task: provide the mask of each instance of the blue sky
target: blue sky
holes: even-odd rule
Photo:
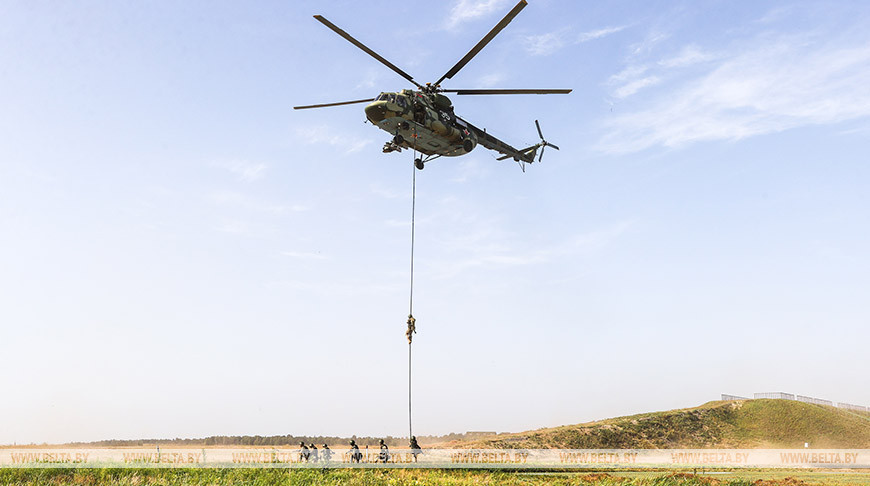
[[[0,5],[0,344],[5,397],[0,406],[0,443],[247,434],[399,435],[407,433],[405,318],[407,314],[411,154],[381,154],[388,135],[365,123],[361,105],[293,112],[291,106],[365,98],[409,87],[405,81],[311,18],[320,13],[422,82],[438,79],[514,5],[513,0],[462,0],[437,3],[353,2],[5,2]],[[434,434],[470,430],[514,431],[699,404],[725,393],[784,391],[870,406],[866,382],[870,279],[870,167],[870,10],[861,2],[586,2],[535,0],[445,88],[573,88],[568,96],[454,96],[456,113],[517,147],[537,142],[533,120],[539,119],[547,139],[561,147],[524,172],[480,147],[466,157],[437,160],[418,173],[415,374],[415,433]]]

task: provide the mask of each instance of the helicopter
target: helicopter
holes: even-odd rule
[[[369,103],[364,109],[367,121],[392,135],[392,139],[384,144],[383,153],[400,152],[405,148],[424,155],[413,160],[416,168],[422,170],[425,164],[442,156],[453,157],[468,154],[478,145],[502,154],[497,160],[514,159],[525,171],[525,164],[532,164],[537,156],[540,163],[545,147],[560,148],[544,139],[539,122],[534,120],[541,142],[528,147],[517,149],[456,115],[451,100],[442,93],[454,93],[458,95],[547,94],[569,94],[572,89],[445,89],[440,86],[442,82],[453,77],[526,7],[528,0],[520,0],[491,31],[448,71],[435,82],[420,84],[411,76],[387,60],[321,15],[314,15],[315,19],[414,85],[418,89],[406,89],[396,92],[383,92],[374,98],[301,106],[294,106],[295,110],[318,108],[364,103]]]

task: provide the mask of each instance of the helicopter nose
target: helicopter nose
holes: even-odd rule
[[[364,110],[369,121],[376,124],[386,118],[386,103],[381,101],[377,101],[366,106]]]

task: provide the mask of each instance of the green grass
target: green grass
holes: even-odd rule
[[[735,417],[735,426],[730,432],[735,442],[748,447],[755,447],[773,444],[785,448],[800,448],[807,442],[814,448],[870,448],[870,420],[861,414],[831,407],[784,400],[752,400],[744,403]]]
[[[586,449],[611,448],[617,449],[650,448],[802,448],[807,441],[814,448],[870,448],[870,414],[794,401],[760,399],[741,401],[716,401],[692,408],[636,415],[508,435],[481,441],[455,445],[488,448],[553,448]]]
[[[822,471],[729,471],[724,474],[705,474],[646,472],[595,473],[585,472],[560,473],[556,472],[513,472],[446,470],[332,470],[324,472],[317,470],[249,469],[0,469],[0,485],[92,486],[105,485],[135,486],[156,485],[202,486],[233,485],[269,486],[296,485],[385,485],[554,485],[614,486],[870,486],[870,471],[861,473]]]

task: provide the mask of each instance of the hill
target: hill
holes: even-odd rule
[[[509,448],[621,449],[643,448],[802,448],[807,441],[812,448],[870,448],[870,413],[845,410],[832,407],[787,400],[758,399],[754,400],[715,401],[693,408],[643,414],[512,434],[503,434],[478,441],[445,445],[449,447]]]

